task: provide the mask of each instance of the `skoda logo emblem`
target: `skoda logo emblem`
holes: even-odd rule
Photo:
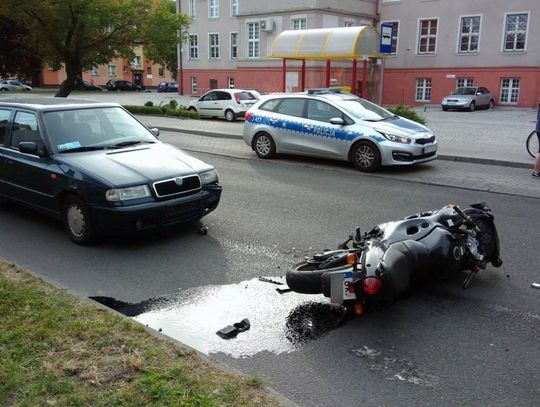
[[[183,185],[183,179],[180,177],[176,177],[174,180],[175,184],[177,184],[179,186]]]

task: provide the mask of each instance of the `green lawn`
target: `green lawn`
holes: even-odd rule
[[[238,376],[224,371],[200,357],[196,352],[151,334],[145,328],[131,320],[85,302],[32,276],[14,265],[0,262],[0,405],[13,406],[255,406],[275,406],[280,404],[270,397],[263,383],[258,378]]]

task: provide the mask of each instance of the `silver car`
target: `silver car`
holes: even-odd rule
[[[494,105],[494,98],[491,92],[485,87],[476,87],[472,86],[470,87],[462,87],[458,88],[449,95],[443,98],[441,104],[442,110],[446,111],[450,109],[465,109],[473,112],[476,108],[483,107],[492,109]]]
[[[199,113],[201,116],[218,118],[223,117],[230,122],[234,121],[239,117],[243,117],[245,113],[259,98],[251,91],[240,89],[215,89],[206,93],[196,100],[190,102],[187,109]]]
[[[25,85],[16,80],[4,80],[0,82],[0,91],[29,91],[33,89],[29,86]]]
[[[435,136],[427,127],[396,115],[373,103],[349,94],[325,93],[270,95],[257,103],[246,113],[243,134],[245,143],[253,149],[260,158],[270,158],[277,153],[286,153],[350,161],[359,171],[374,172],[382,166],[419,164],[437,159],[437,142]]]

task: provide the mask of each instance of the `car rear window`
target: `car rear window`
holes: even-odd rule
[[[235,94],[235,98],[238,100],[257,100],[257,98],[250,93],[248,92],[236,92]]]

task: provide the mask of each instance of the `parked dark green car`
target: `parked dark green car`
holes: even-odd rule
[[[215,168],[170,145],[157,141],[158,129],[149,130],[118,104],[51,98],[22,98],[0,101],[0,198],[15,201],[62,220],[71,239],[78,244],[88,244],[101,234],[134,232],[196,221],[214,210],[220,201],[221,189]]]

